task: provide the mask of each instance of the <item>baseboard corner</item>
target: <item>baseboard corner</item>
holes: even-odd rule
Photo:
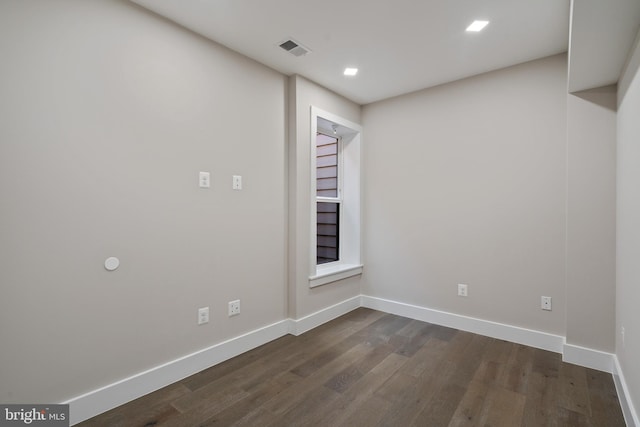
[[[291,324],[290,333],[297,336],[314,328],[334,319],[350,312],[362,306],[362,299],[360,294],[356,296],[348,299],[310,314],[299,319],[290,319]]]
[[[564,362],[570,363],[597,370],[609,373],[613,373],[614,355],[610,353],[565,343],[562,352]]]
[[[613,375],[614,383],[618,397],[620,403],[627,427],[640,427],[640,419],[631,399],[625,378],[617,356],[613,355]]]

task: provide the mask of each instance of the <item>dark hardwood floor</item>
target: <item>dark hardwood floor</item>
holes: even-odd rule
[[[562,362],[559,354],[362,308],[297,337],[288,335],[136,400],[79,424],[85,426],[335,426],[577,426],[610,427],[625,425],[611,375]]]

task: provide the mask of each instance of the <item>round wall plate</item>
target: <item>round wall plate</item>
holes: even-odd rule
[[[119,266],[120,262],[118,258],[114,257],[110,257],[108,258],[107,258],[104,265],[105,265],[106,270],[111,271],[116,270]]]

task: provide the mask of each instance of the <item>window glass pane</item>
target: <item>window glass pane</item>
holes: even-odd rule
[[[317,264],[322,264],[330,262],[338,261],[339,257],[339,203],[321,202],[317,202],[317,246],[316,250],[317,258]]]
[[[316,173],[317,181],[316,186],[317,192],[317,196],[322,197],[338,197],[338,138],[321,134],[317,134],[316,147]]]

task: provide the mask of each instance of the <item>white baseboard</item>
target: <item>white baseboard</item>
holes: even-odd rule
[[[300,319],[289,319],[291,326],[289,332],[294,335],[299,335],[338,317],[339,317],[362,306],[360,294],[357,296],[349,299],[306,316]]]
[[[245,334],[201,350],[137,374],[61,403],[70,405],[70,425],[76,424],[180,380],[287,334],[290,329],[290,318],[255,330]]]
[[[287,334],[299,335],[360,307],[364,307],[495,338],[563,354],[564,361],[615,374],[614,378],[627,424],[633,427],[640,427],[637,415],[630,400],[625,380],[615,355],[573,345],[566,344],[564,337],[543,332],[436,310],[404,303],[363,295],[359,295],[298,319],[286,319],[193,353],[74,398],[62,403],[70,405],[70,421],[73,425],[187,377]]]
[[[564,337],[547,333],[514,326],[431,309],[399,302],[362,295],[362,306],[369,308],[410,318],[496,338],[558,353],[562,353],[564,342]]]
[[[614,354],[613,361],[613,374],[614,382],[627,427],[640,427],[640,419],[631,399],[625,378],[617,357]]]
[[[604,352],[579,346],[565,343],[562,350],[563,361],[577,365],[610,373],[614,373],[614,354]]]

